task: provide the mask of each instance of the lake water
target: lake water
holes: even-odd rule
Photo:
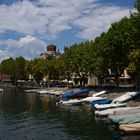
[[[101,121],[97,119],[95,119],[93,111],[88,108],[83,106],[67,107],[60,107],[55,104],[57,99],[52,97],[40,98],[35,94],[19,92],[7,92],[2,95],[0,93],[0,140],[140,140],[140,135],[126,136],[120,135],[118,131],[114,130],[112,126],[105,121]]]

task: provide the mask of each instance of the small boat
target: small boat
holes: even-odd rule
[[[83,97],[87,97],[89,93],[89,89],[83,89],[79,91],[73,91],[66,93],[62,94],[60,97],[65,100],[69,99],[70,98],[74,98]]]
[[[136,123],[140,123],[140,114],[136,114],[128,116],[127,116],[116,118],[112,118],[111,121],[115,124],[129,124]]]
[[[38,89],[29,89],[24,91],[27,93],[36,93],[40,90]]]
[[[76,105],[80,103],[81,103],[83,102],[79,99],[71,99],[67,101],[64,101],[62,100],[58,103],[65,105]]]
[[[62,91],[52,91],[47,94],[52,95],[59,96],[65,93]]]
[[[79,99],[73,99],[65,101],[61,100],[60,103],[63,104],[72,104],[70,105],[75,104],[79,104],[85,102],[97,102],[101,100],[106,100],[106,98],[100,97],[85,97],[87,98]]]
[[[131,114],[129,115],[134,114],[140,112],[140,106],[136,107],[132,107],[128,110],[129,109],[125,110],[117,110],[113,112],[114,113],[108,116],[118,116],[123,115],[127,115]]]
[[[138,95],[140,92],[129,92],[113,100],[113,103],[122,103],[130,100],[131,99],[132,99],[137,96],[138,96]]]
[[[112,102],[113,101],[109,99],[105,99],[103,100],[98,101],[94,101],[91,103],[91,107],[97,108],[96,107],[96,105],[99,105],[108,104]]]
[[[133,113],[129,114],[125,114],[115,115],[110,115],[107,117],[111,120],[121,120],[129,117],[140,116],[140,112],[134,112],[136,113],[131,114]]]
[[[54,91],[55,90],[50,90],[42,89],[38,91],[37,94],[41,96],[44,96],[49,94],[49,93]]]
[[[107,104],[97,104],[99,103],[95,104],[95,108],[98,110],[101,110],[111,108],[115,108],[122,107],[126,106],[126,103],[114,104],[115,103]]]
[[[118,108],[113,108],[102,110],[101,111],[97,110],[95,111],[95,115],[100,116],[107,116],[113,114],[115,114],[115,112],[119,112],[128,111],[137,107],[120,107]]]
[[[132,124],[121,124],[119,127],[119,129],[124,131],[126,134],[139,133],[140,133],[140,123],[134,123]]]
[[[104,91],[99,92],[92,95],[92,97],[94,97],[105,94],[106,93],[105,89]]]
[[[104,100],[108,98],[105,97],[87,97],[82,99],[81,98],[82,102],[90,102],[90,103],[94,101]]]

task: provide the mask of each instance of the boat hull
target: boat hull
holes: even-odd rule
[[[88,89],[84,89],[79,91],[74,91],[66,93],[65,93],[59,97],[63,98],[62,99],[62,100],[66,100],[70,98],[78,98],[87,97],[89,93],[89,90]]]
[[[98,104],[99,105],[108,104],[112,102],[112,100],[108,99],[104,99],[106,100],[94,101],[91,103],[91,107],[96,108],[94,107]]]
[[[132,124],[123,124],[119,126],[119,129],[123,131],[127,134],[133,134],[140,133],[140,123],[134,123]]]

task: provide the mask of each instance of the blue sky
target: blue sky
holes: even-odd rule
[[[87,40],[93,40],[103,32],[107,31],[110,26],[112,22],[118,21],[125,16],[129,16],[130,10],[133,11],[134,7],[135,0],[77,0],[79,1],[73,0],[0,0],[0,61],[1,61],[10,57],[14,57],[22,56],[28,59],[32,59],[39,56],[40,52],[46,51],[46,46],[49,44],[55,44],[62,53],[64,46],[69,46],[75,43],[78,43]]]

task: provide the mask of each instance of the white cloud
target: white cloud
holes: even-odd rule
[[[37,0],[39,1],[35,3],[37,4],[30,2],[32,1],[25,0],[20,2],[16,3],[11,4],[13,5],[8,6],[4,5],[0,5],[0,33],[5,31],[8,30],[12,30],[17,32],[26,34],[30,34],[34,36],[40,36],[45,37],[48,39],[52,39],[56,38],[58,34],[66,30],[72,29],[74,27],[72,26],[80,27],[82,30],[77,34],[79,37],[88,39],[89,38],[95,38],[96,35],[98,35],[109,27],[111,23],[117,20],[126,15],[128,15],[129,11],[129,9],[127,9],[115,6],[101,5],[98,0],[77,0],[79,1],[71,0]]]
[[[6,51],[4,51],[0,50],[0,61],[1,61],[5,59],[9,58],[10,54],[11,56],[10,52]]]
[[[35,39],[36,41],[36,38],[31,36],[32,35],[28,35],[25,37],[20,39],[20,41],[19,41],[22,45],[27,44],[34,41]]]
[[[122,7],[109,6],[105,6],[99,9],[94,10],[93,14],[89,15],[85,17],[83,17],[74,21],[74,24],[77,26],[81,27],[82,29],[83,30],[79,31],[77,36],[81,38],[88,39],[94,39],[104,31],[105,32],[110,27],[111,23],[112,23],[121,19],[122,17],[129,16],[129,9],[121,8]]]
[[[71,30],[76,34],[72,35],[84,39],[93,39],[100,34],[108,29],[113,22],[117,21],[123,17],[129,15],[129,11],[130,9],[113,5],[105,5],[100,3],[99,0],[77,0],[79,1],[71,0],[39,0],[33,3],[27,0],[25,0],[18,2],[14,3],[8,6],[4,5],[0,5],[0,34],[2,34],[6,31],[9,30],[26,35],[18,40],[11,39],[4,41],[0,40],[0,45],[6,46],[4,50],[0,50],[0,59],[6,58],[10,56],[14,57],[22,55],[24,57],[30,59],[38,56],[43,51],[46,43],[38,38],[42,38],[45,40],[51,40],[56,39],[59,34],[67,30]],[[78,28],[78,32],[72,30]]]
[[[31,59],[36,57],[40,57],[39,56],[46,48],[46,43],[41,40],[40,40],[35,37],[33,37],[29,35],[28,35],[24,37],[23,37],[19,40],[15,40],[11,39],[4,41],[0,41],[0,45],[2,46],[3,45],[6,47],[2,50],[0,50],[0,57],[1,55],[0,59],[2,60],[11,56],[11,57],[15,57],[22,56],[27,59]]]

